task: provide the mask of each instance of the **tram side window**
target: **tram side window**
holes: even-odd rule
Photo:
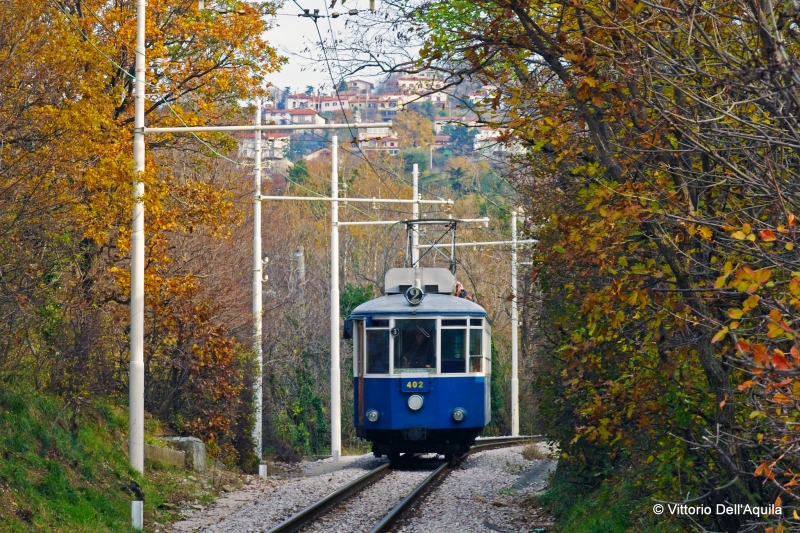
[[[466,354],[466,347],[467,329],[442,329],[441,334],[441,373],[462,373],[466,372],[467,359]]]
[[[436,373],[436,320],[422,319],[414,320],[395,320],[394,353],[394,373],[413,371]]]
[[[482,372],[482,330],[478,329],[470,329],[469,354],[470,352],[470,372]]]
[[[369,374],[388,374],[389,370],[389,329],[367,329],[366,334],[366,372]]]

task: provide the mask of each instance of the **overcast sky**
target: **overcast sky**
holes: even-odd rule
[[[331,91],[331,77],[324,61],[315,62],[310,59],[320,56],[319,39],[313,20],[296,16],[303,11],[291,0],[287,0],[275,20],[275,26],[266,36],[269,43],[277,48],[280,53],[289,58],[289,63],[282,68],[281,72],[268,76],[267,80],[279,88],[290,86],[294,92],[304,92],[308,85],[323,86],[326,93]],[[357,17],[344,15],[334,19],[318,19],[319,31],[329,44],[331,29],[339,36],[345,31],[345,24],[348,19],[352,20]],[[296,0],[305,9],[319,9],[321,14],[325,14],[325,0]],[[368,9],[370,0],[348,0],[345,5],[347,9]],[[338,82],[340,74],[333,50],[328,49],[328,57],[330,61],[334,79]],[[329,11],[343,12],[341,2],[337,2],[336,7]],[[359,78],[365,77],[360,74]]]

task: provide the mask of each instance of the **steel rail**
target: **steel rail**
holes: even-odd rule
[[[281,523],[266,531],[266,533],[286,533],[298,531],[306,526],[317,517],[327,511],[332,507],[377,481],[387,474],[391,463],[385,463],[379,467],[352,481],[288,518]],[[400,502],[372,529],[370,533],[384,533],[408,507],[418,499],[422,493],[446,476],[454,466],[449,462],[445,461],[418,485]],[[462,458],[477,452],[516,444],[520,444],[542,437],[536,436],[504,437],[492,437],[479,440]]]
[[[444,478],[454,468],[454,464],[446,461],[428,476],[418,485],[381,520],[369,533],[383,533],[389,530],[394,523],[406,509],[420,497],[422,493]],[[514,444],[521,444],[541,436],[522,436],[520,437],[507,437],[491,438],[489,442],[482,443],[472,446],[468,452],[460,457],[463,458],[474,453],[495,448],[505,447]]]
[[[386,463],[338,489],[324,498],[314,503],[290,517],[280,524],[268,530],[266,533],[285,533],[297,531],[306,525],[316,517],[343,500],[348,498],[359,491],[383,477],[388,471],[390,464]]]
[[[427,489],[440,477],[445,477],[452,467],[449,462],[445,461],[432,473],[428,476],[418,485],[381,520],[369,533],[382,533],[387,531],[404,510],[408,507]]]

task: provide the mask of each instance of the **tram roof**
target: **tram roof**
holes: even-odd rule
[[[399,294],[380,297],[361,304],[351,312],[351,316],[398,315],[433,315],[486,316],[486,311],[480,305],[468,300],[450,295],[449,294],[426,294],[421,304],[413,306],[408,303],[403,295]]]

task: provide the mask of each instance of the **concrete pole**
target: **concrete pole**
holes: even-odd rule
[[[257,369],[257,375],[253,385],[254,390],[255,420],[252,436],[256,455],[260,464],[262,457],[262,415],[263,403],[262,392],[263,378],[262,327],[263,312],[262,303],[262,282],[263,276],[261,224],[261,177],[262,135],[261,131],[255,131],[254,203],[253,260],[252,311],[254,324],[253,347]],[[256,101],[255,126],[261,126],[261,100],[257,97]]]
[[[418,164],[414,164],[412,172],[412,220],[418,220],[420,212],[419,207],[419,177]],[[419,260],[419,244],[418,225],[412,225],[412,255],[411,259],[413,267],[418,267],[417,263]]]
[[[331,261],[331,301],[330,316],[331,358],[331,453],[334,462],[338,462],[341,451],[341,403],[340,380],[339,329],[339,245],[338,222],[338,154],[338,137],[334,135],[331,140],[331,199]]]
[[[145,171],[145,142],[144,138],[145,114],[145,0],[137,0],[137,22],[135,72],[135,90],[134,157],[136,174],[133,183],[134,189],[133,194],[134,204],[132,222],[131,251],[131,312],[130,339],[129,396],[129,458],[131,466],[141,474],[144,469],[144,363],[143,359],[144,341],[144,256],[145,252],[144,219],[144,207],[143,203],[144,185],[140,177]],[[139,529],[143,529],[143,501],[132,501],[132,527]]]
[[[513,207],[511,214],[511,234],[512,238],[511,259],[512,295],[511,332],[512,368],[511,391],[511,407],[512,429],[512,436],[519,436],[519,404],[518,389],[519,385],[518,374],[518,331],[519,327],[518,314],[517,251],[517,214],[516,207]]]

